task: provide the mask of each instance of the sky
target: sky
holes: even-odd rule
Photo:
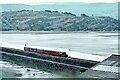
[[[105,2],[109,3],[116,2],[120,1],[120,0],[0,0],[0,4],[6,4],[10,3],[10,4],[14,3],[19,4],[17,3],[26,4],[30,4],[28,5],[37,4],[51,4],[55,3],[68,2],[83,2],[87,3],[85,2],[90,3],[101,2]]]

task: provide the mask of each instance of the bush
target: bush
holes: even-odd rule
[[[51,12],[51,10],[45,10],[45,12]]]

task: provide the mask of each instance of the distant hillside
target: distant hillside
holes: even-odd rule
[[[32,10],[39,11],[48,9],[51,10],[55,10],[61,12],[65,12],[63,11],[70,12],[79,16],[84,13],[88,15],[103,16],[109,16],[117,19],[118,17],[118,3],[78,3],[72,2],[70,3],[60,3],[48,4],[34,5],[18,4],[1,4],[2,8],[1,12],[2,11],[10,11],[21,10],[25,9],[28,10]]]
[[[81,16],[77,16],[74,14],[67,12],[50,11],[50,10],[41,11],[25,10],[21,10],[19,11],[14,11],[4,12],[0,13],[2,15],[1,17],[2,23],[0,24],[3,31],[15,30],[26,31],[117,31],[118,29],[118,20],[115,19],[108,16],[90,16],[85,14],[81,14]]]

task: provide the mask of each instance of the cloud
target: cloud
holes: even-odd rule
[[[89,3],[102,2],[106,2],[110,3],[115,2],[119,2],[119,0],[3,0],[1,1],[0,2],[2,4],[11,3],[15,3],[28,4],[50,4],[55,3],[68,2],[85,2]]]

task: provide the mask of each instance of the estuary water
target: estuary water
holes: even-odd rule
[[[26,44],[28,45],[26,46],[35,46],[51,48],[65,49],[68,50],[79,53],[87,54],[96,55],[104,57],[114,54],[118,54],[118,33],[99,33],[93,32],[87,33],[83,32],[85,33],[79,33],[81,32],[76,33],[72,32],[73,33],[61,33],[57,34],[59,33],[49,34],[51,33],[45,34],[32,33],[30,34],[0,34],[1,38],[0,44],[1,46],[3,45],[10,46],[12,47],[16,45],[23,46]],[[73,55],[75,54],[73,53],[69,53]],[[56,77],[58,77],[57,75]],[[63,77],[65,77],[64,75]]]
[[[26,43],[27,45],[28,46],[34,46],[45,47],[54,48],[69,49],[73,51],[74,51],[87,54],[91,54],[104,56],[114,53],[118,53],[118,33],[62,33],[64,34],[60,33],[62,34],[0,34],[1,37],[2,35],[2,41],[0,41],[2,43],[11,44],[11,46],[15,44],[16,45],[23,45],[23,47]]]

